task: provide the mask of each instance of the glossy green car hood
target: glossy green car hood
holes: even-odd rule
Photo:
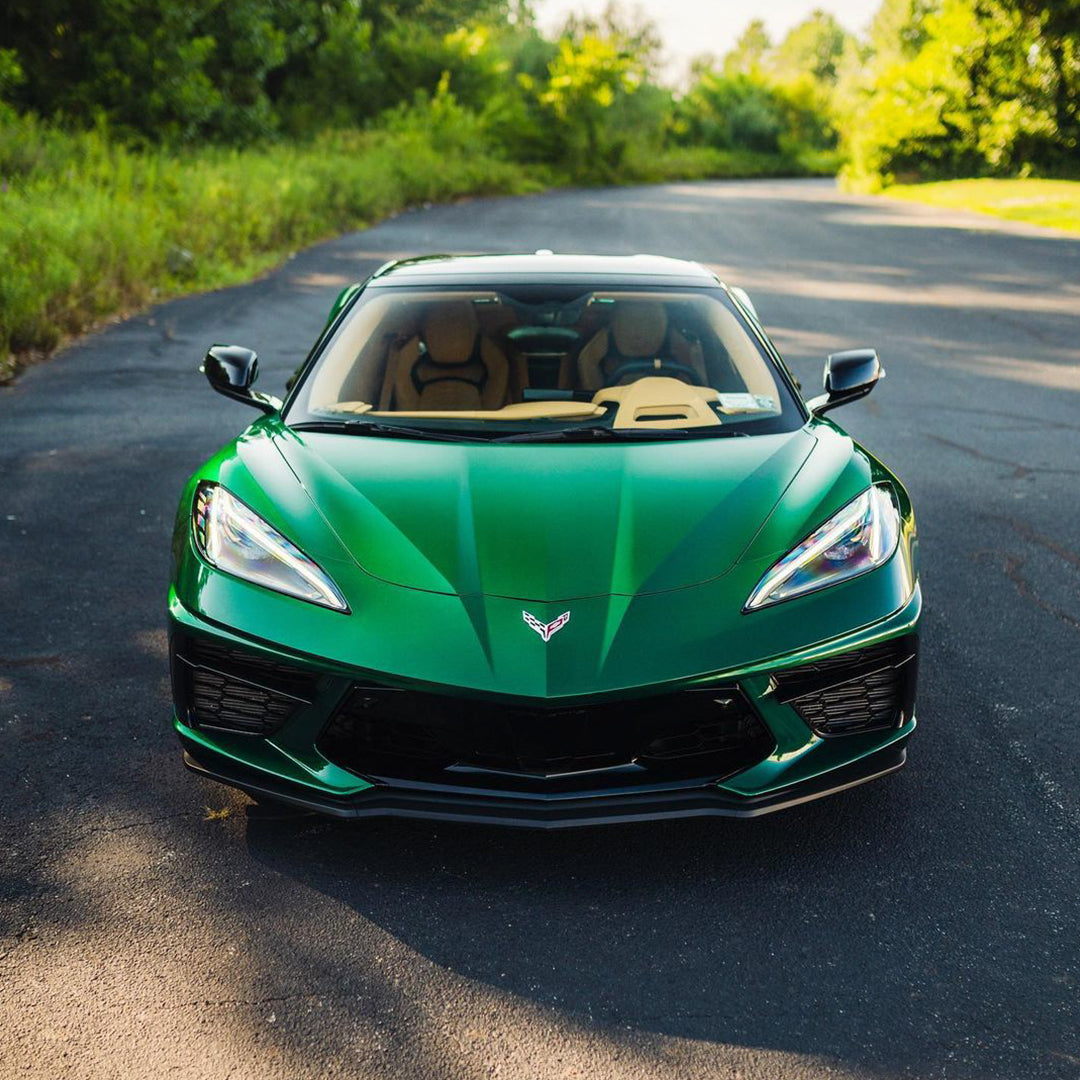
[[[342,546],[368,574],[387,582],[430,592],[464,596],[481,595],[547,602],[611,595],[639,596],[693,586],[725,575],[747,551],[819,441],[808,428],[772,435],[615,445],[453,443],[297,432],[277,424],[270,431],[274,445]]]

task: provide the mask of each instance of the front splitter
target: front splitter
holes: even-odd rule
[[[705,816],[744,818],[757,817],[835,794],[894,772],[906,764],[906,736],[866,756],[798,784],[757,796],[735,797],[712,784],[674,789],[585,794],[572,797],[508,796],[471,789],[420,785],[398,786],[384,781],[350,798],[337,798],[307,791],[246,768],[229,759],[208,753],[205,747],[185,746],[184,763],[192,771],[255,796],[269,798],[308,810],[340,818],[395,817],[551,829]]]

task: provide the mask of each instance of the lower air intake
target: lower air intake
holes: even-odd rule
[[[566,791],[694,778],[719,779],[759,761],[774,749],[774,739],[736,686],[724,686],[655,697],[580,705],[511,705],[493,701],[428,694],[377,685],[355,685],[318,739],[318,748],[330,760],[354,772],[374,777],[515,790]]]
[[[878,645],[828,658],[776,674],[777,700],[791,705],[816,734],[827,737],[897,728],[911,718],[916,687],[918,642],[916,635],[908,635]]]
[[[174,699],[178,715],[193,728],[266,736],[273,734],[299,709],[313,700],[316,679],[302,670],[267,659],[246,650],[177,634],[172,643],[171,664]]]

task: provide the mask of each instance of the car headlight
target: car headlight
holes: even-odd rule
[[[320,567],[268,523],[223,487],[215,483],[203,482],[197,487],[192,514],[193,533],[199,552],[214,567],[242,579],[309,602],[347,613],[348,605],[340,590]]]
[[[751,611],[844,581],[869,571],[885,563],[896,550],[900,529],[900,514],[892,488],[884,483],[871,487],[846,505],[775,564],[763,577],[746,602],[744,610]]]

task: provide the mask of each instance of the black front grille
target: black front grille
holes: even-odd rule
[[[568,790],[692,778],[721,778],[759,761],[774,749],[774,740],[736,686],[726,686],[647,698],[581,705],[507,705],[491,701],[421,693],[378,685],[355,685],[318,739],[318,748],[330,761],[367,776],[529,790]]]
[[[315,677],[304,671],[245,650],[198,638],[177,635],[172,642],[172,678],[174,698],[178,714],[191,727],[265,736],[275,733],[299,709],[313,700],[316,687]]]
[[[909,635],[859,650],[823,659],[776,675],[777,700],[791,705],[816,734],[826,737],[894,728],[912,718],[917,675],[917,636]]]

